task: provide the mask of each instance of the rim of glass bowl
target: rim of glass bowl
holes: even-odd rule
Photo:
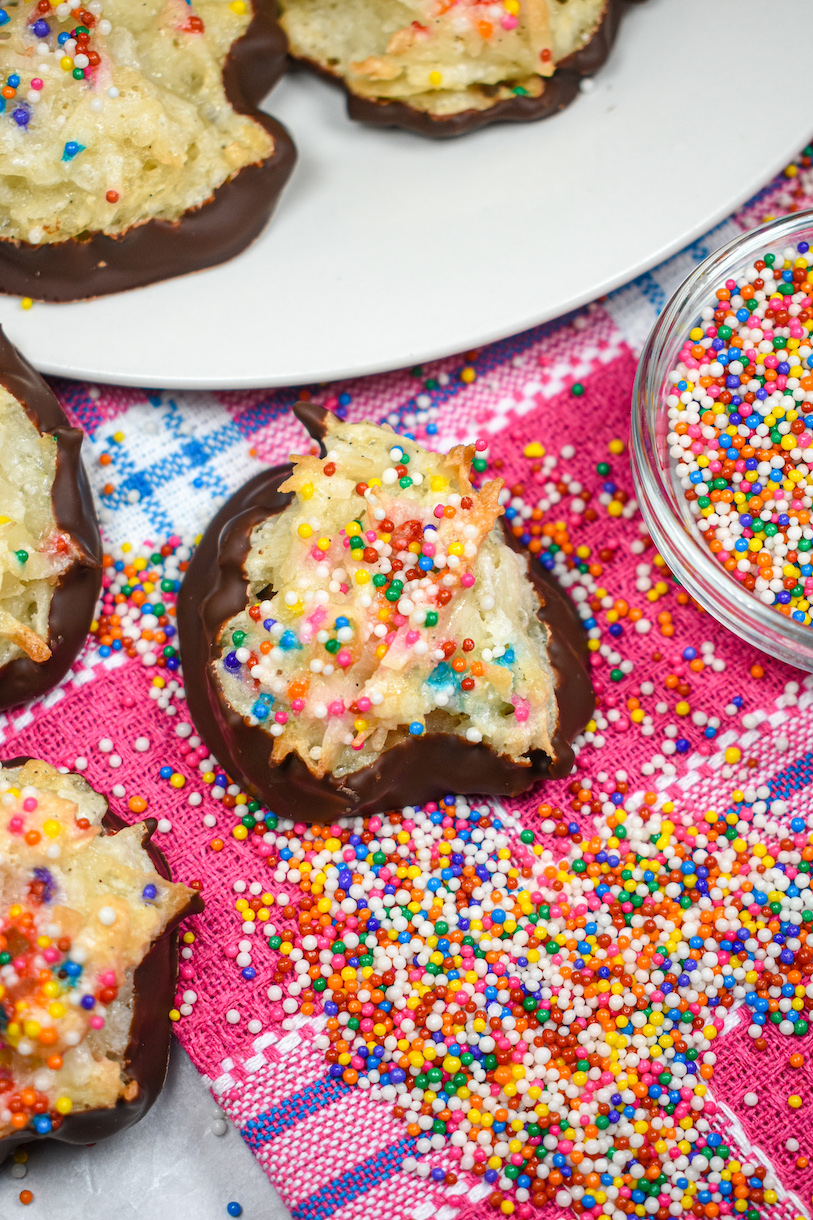
[[[682,585],[719,622],[766,653],[797,667],[813,671],[813,628],[783,616],[747,591],[715,561],[699,538],[687,502],[675,492],[668,449],[664,387],[684,339],[720,283],[734,276],[764,251],[807,240],[813,248],[813,209],[761,225],[733,238],[695,268],[674,293],[656,321],[642,352],[635,378],[632,402],[632,470],[636,493],[646,525],[658,549]]]

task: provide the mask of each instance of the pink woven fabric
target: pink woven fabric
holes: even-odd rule
[[[448,402],[439,397],[437,445],[486,434],[505,482],[532,505],[552,494],[563,497],[543,518],[565,522],[576,545],[604,555],[599,583],[610,597],[642,608],[652,628],[640,633],[625,619],[623,637],[602,636],[633,669],[619,682],[609,680],[615,662],[594,654],[594,676],[600,703],[597,736],[579,755],[578,770],[598,787],[622,769],[628,776],[631,808],[652,790],[701,818],[708,808],[725,809],[735,787],[764,784],[789,804],[781,820],[813,812],[813,681],[745,646],[691,604],[680,605],[676,586],[654,604],[636,589],[636,565],[655,561],[654,549],[634,553],[643,531],[635,511],[613,519],[602,502],[597,462],[609,461],[614,482],[633,496],[627,456],[611,457],[608,442],[627,438],[630,396],[636,361],[609,304],[592,306],[565,321],[485,350],[467,361],[478,375],[469,387],[459,381],[464,359],[450,358],[424,370],[424,377],[449,376]],[[69,767],[85,758],[88,781],[107,793],[115,785],[148,798],[148,813],[172,824],[158,839],[179,879],[202,881],[207,913],[193,922],[196,940],[178,991],[193,989],[199,997],[177,1026],[177,1034],[298,1220],[473,1220],[493,1213],[485,1201],[491,1188],[466,1173],[452,1187],[421,1181],[400,1169],[406,1146],[404,1126],[362,1092],[327,1083],[322,1057],[312,1044],[320,1017],[281,1020],[266,997],[275,957],[264,942],[253,947],[257,978],[246,982],[223,950],[243,936],[233,886],[238,879],[276,890],[255,838],[239,843],[230,833],[235,820],[188,763],[189,746],[176,730],[188,720],[180,688],[164,709],[154,697],[153,670],[119,653],[103,660],[90,649],[64,684],[40,703],[0,719],[0,751],[5,758],[32,754]],[[771,1165],[779,1180],[779,1202],[765,1211],[778,1220],[809,1214],[813,1176],[784,1147],[794,1133],[807,1153],[813,1152],[813,1036],[790,1040],[771,1031],[766,1055],[756,1054],[736,1013],[721,1040],[712,1092],[723,1108],[721,1129],[742,1157]],[[179,397],[170,403],[193,432],[197,422],[222,418],[243,437],[226,490],[264,463],[278,461],[306,443],[298,423],[278,408],[296,397],[255,392]],[[149,408],[138,390],[60,386],[67,410],[89,431],[91,460],[108,447],[112,425]],[[413,400],[416,379],[402,371],[318,391],[318,401],[349,393],[349,419],[382,418]],[[809,171],[804,169],[745,209],[740,224],[809,199]],[[709,742],[698,724],[674,711],[680,696],[663,684],[670,673],[688,681],[690,712],[722,717],[721,731]],[[528,825],[537,825],[540,799],[571,809],[569,780],[533,792],[513,805]],[[566,477],[591,492],[592,521],[572,514]],[[540,442],[559,459],[544,476],[522,452],[529,442]],[[668,724],[676,724],[690,750],[657,762]],[[637,696],[656,727],[649,737],[628,720],[626,699]],[[681,652],[712,643],[703,673],[691,672]],[[805,1066],[797,1072],[785,1066],[791,1049],[806,1052]],[[186,779],[178,789],[158,775],[165,764]],[[432,1166],[456,1167],[450,1150],[428,1156]],[[662,635],[656,617],[669,612],[675,635]],[[736,765],[725,763],[725,749],[736,744],[742,753]],[[802,1110],[790,1111],[786,1099],[791,1091],[803,1096]],[[759,1093],[759,1107],[743,1105],[745,1092]],[[278,931],[294,928],[273,908]],[[727,715],[733,696],[742,696],[742,708]],[[150,537],[161,544],[161,522],[152,525]],[[138,737],[150,739],[146,753],[133,748]],[[655,684],[652,696],[640,695],[643,680]],[[111,803],[132,821],[125,799]],[[99,488],[108,475],[91,465]],[[202,794],[198,808],[188,804],[190,792]],[[102,738],[112,740],[113,752],[98,749]],[[209,846],[216,836],[226,844],[218,853]],[[585,388],[580,398],[570,391],[576,381]],[[213,829],[202,822],[211,813],[218,821]],[[115,512],[105,528],[116,534]],[[575,815],[588,826],[589,809]],[[606,629],[605,610],[595,616]]]

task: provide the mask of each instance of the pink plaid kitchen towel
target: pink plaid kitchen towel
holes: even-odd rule
[[[726,809],[733,789],[748,784],[787,812],[813,813],[813,680],[744,646],[689,602],[670,581],[654,604],[646,596],[662,578],[654,552],[645,548],[626,455],[609,451],[610,441],[626,441],[636,353],[669,293],[692,267],[734,233],[771,215],[813,205],[813,170],[807,153],[735,216],[673,259],[601,302],[524,334],[426,367],[311,389],[313,397],[354,419],[386,420],[435,448],[486,435],[492,460],[516,497],[601,558],[593,594],[603,647],[592,656],[599,711],[580,744],[579,775],[599,784],[622,777],[628,785],[627,808],[639,806],[648,792],[702,817],[707,808]],[[177,1034],[298,1220],[472,1220],[490,1213],[488,1184],[461,1172],[454,1183],[421,1180],[401,1168],[416,1143],[383,1102],[330,1077],[314,1042],[325,1018],[286,1014],[266,996],[277,954],[264,943],[252,949],[254,977],[249,980],[225,950],[242,937],[234,885],[257,881],[297,906],[297,887],[273,881],[257,839],[235,840],[234,797],[219,777],[206,783],[169,634],[167,647],[120,650],[94,639],[63,684],[39,703],[0,717],[3,756],[33,755],[81,769],[130,820],[129,798],[141,795],[160,822],[158,838],[179,879],[202,882],[207,913],[193,922],[194,942],[186,946],[179,988]],[[134,566],[132,582],[148,596],[172,613],[179,566],[218,505],[248,477],[302,447],[304,435],[289,411],[297,390],[182,395],[61,382],[55,386],[69,414],[87,432],[86,459],[98,497],[106,547],[113,560]],[[813,1035],[801,1040],[806,1062],[792,1082],[804,1105],[794,1113],[786,1106],[785,1049],[777,1035],[762,1058],[755,1055],[736,1012],[721,1039],[713,1086],[722,1133],[732,1146],[768,1167],[778,1199],[765,1213],[780,1220],[809,1214],[813,1173],[784,1147],[790,1134],[809,1134],[813,1120]],[[643,609],[652,630],[608,634],[607,611],[618,598]],[[613,484],[630,494],[621,516],[610,517],[599,462],[610,462]],[[538,830],[540,790],[505,811]],[[545,786],[544,800],[572,809],[570,780]],[[592,511],[576,516],[569,507],[572,497],[589,493]],[[628,719],[628,700],[637,698],[646,715],[639,725]],[[427,1154],[432,1167],[453,1168],[449,1151]],[[760,1072],[760,1107],[742,1104]],[[691,670],[682,654],[691,643],[705,664]],[[524,453],[533,441],[545,445],[546,463]],[[680,718],[674,710],[679,698],[689,699],[692,715]],[[295,924],[276,914],[280,932],[295,936]],[[175,554],[175,568],[160,551],[169,538]],[[704,731],[711,716],[722,722],[711,740]],[[687,696],[663,685],[674,674]],[[588,804],[577,811],[583,826],[592,815]],[[641,694],[641,682],[652,682],[654,694]]]

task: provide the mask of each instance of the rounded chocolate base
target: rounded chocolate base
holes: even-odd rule
[[[278,491],[292,468],[278,467],[255,476],[222,507],[207,529],[191,561],[178,598],[178,627],[188,707],[197,729],[227,773],[276,814],[307,822],[327,822],[350,814],[369,815],[378,811],[437,800],[450,793],[517,796],[540,779],[567,776],[574,762],[570,742],[589,720],[595,704],[586,666],[586,639],[574,605],[540,566],[528,567],[540,604],[538,615],[549,631],[549,658],[555,673],[559,720],[553,740],[554,758],[537,749],[519,762],[483,743],[471,743],[454,733],[429,731],[386,750],[374,763],[340,779],[329,775],[317,779],[298,755],[291,752],[279,766],[270,760],[274,740],[259,726],[251,726],[224,701],[213,667],[223,624],[248,605],[248,583],[243,569],[255,525],[286,508],[292,496]],[[318,412],[308,404],[312,435],[318,436]],[[506,529],[506,542],[518,551],[518,543]]]
[[[92,495],[81,457],[82,432],[70,425],[54,393],[7,339],[0,328],[0,383],[24,408],[29,418],[41,434],[53,434],[57,443],[56,475],[52,490],[52,504],[57,527],[72,538],[79,553],[73,564],[59,579],[51,600],[48,637],[51,656],[47,661],[37,662],[26,656],[19,657],[0,667],[0,711],[42,695],[54,686],[65,676],[81,649],[91,625],[102,582],[102,548]]]
[[[628,3],[641,3],[643,0],[606,0],[603,14],[588,43],[558,63],[554,74],[545,80],[545,86],[541,96],[518,95],[498,101],[486,109],[470,109],[447,115],[435,115],[411,106],[407,101],[364,98],[353,92],[341,78],[308,60],[301,61],[318,74],[343,87],[347,95],[347,111],[351,119],[373,126],[402,128],[431,138],[452,138],[498,122],[528,122],[544,119],[566,108],[577,96],[581,79],[594,73],[606,62],[618,32],[622,15]]]
[[[134,1125],[148,1112],[163,1088],[168,1064],[171,1027],[168,1015],[174,1001],[178,959],[176,927],[182,920],[203,910],[202,898],[195,896],[169,929],[155,942],[134,973],[134,1000],[129,1043],[125,1052],[123,1069],[127,1078],[137,1083],[139,1092],[131,1101],[119,1099],[113,1107],[91,1109],[70,1114],[62,1119],[58,1128],[42,1135],[29,1128],[11,1134],[0,1140],[0,1161],[17,1146],[38,1140],[51,1139],[70,1144],[87,1144],[96,1142]],[[156,871],[167,880],[172,880],[166,857],[151,840],[158,822],[149,817],[142,823],[145,829],[143,844]],[[101,824],[108,833],[116,833],[128,824],[108,808]],[[31,759],[23,757],[0,762],[2,768],[20,767]]]
[[[113,293],[174,277],[224,262],[242,252],[264,229],[297,159],[294,145],[285,127],[256,108],[286,69],[287,40],[277,22],[275,0],[252,0],[254,15],[244,35],[233,44],[223,68],[223,81],[228,101],[235,110],[261,124],[274,140],[273,153],[264,161],[244,168],[218,188],[207,202],[186,212],[177,222],[156,219],[137,224],[118,237],[98,232],[60,242],[40,245],[0,240],[0,292],[56,302],[84,299]]]

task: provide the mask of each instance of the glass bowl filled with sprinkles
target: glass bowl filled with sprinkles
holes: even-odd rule
[[[813,671],[813,212],[808,211],[763,225],[732,240],[698,266],[674,294],[652,330],[639,363],[633,395],[631,452],[635,485],[645,522],[657,547],[676,578],[696,600],[721,623],[767,653],[801,668]]]

